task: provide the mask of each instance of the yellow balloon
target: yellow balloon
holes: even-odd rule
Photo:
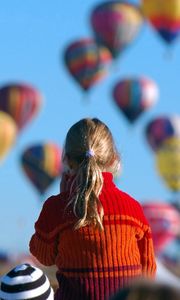
[[[13,145],[15,141],[17,133],[17,126],[15,122],[12,117],[8,114],[2,111],[0,111],[0,160],[4,159]]]
[[[180,32],[180,0],[141,0],[142,6],[142,10],[146,18],[163,39],[166,43],[171,43],[179,36]]]
[[[162,147],[156,152],[156,163],[157,169],[160,175],[165,182],[168,187],[169,188],[173,191],[180,191],[180,137],[174,137],[168,139],[164,142]]]
[[[155,18],[164,17],[165,21],[168,17],[169,20],[178,21],[179,21],[180,15],[180,1],[178,0],[165,1],[163,0],[142,0],[142,5],[143,11],[147,17],[151,18],[151,17],[155,19]]]

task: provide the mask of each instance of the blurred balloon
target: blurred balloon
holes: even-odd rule
[[[167,246],[162,254],[162,259],[165,264],[170,267],[175,266],[173,267],[177,267],[174,270],[178,271],[180,277],[180,237],[178,237],[175,239],[169,244]]]
[[[152,238],[153,236],[154,245],[156,253],[160,253],[165,247],[169,242],[176,238],[180,231],[180,213],[171,205],[167,203],[159,202],[151,201],[153,202],[149,202],[142,204],[143,210],[152,230]]]
[[[137,35],[142,25],[144,20],[141,12],[138,6],[131,3],[127,3],[126,1],[106,1],[96,6],[93,10],[91,16],[91,23],[95,36],[97,43],[105,46],[111,51],[113,58],[116,58],[126,47],[130,45]]]
[[[7,252],[6,254],[6,252],[2,250],[2,252],[0,249],[0,264],[3,264],[9,262],[9,256]]]
[[[31,121],[34,116],[36,115],[39,110],[41,102],[41,96],[37,89],[29,85],[25,84],[20,84],[12,83],[14,84],[9,84],[4,86],[0,88],[0,110],[4,111],[13,117],[19,129],[22,129],[27,123]]]
[[[156,84],[152,80],[142,77],[138,78],[128,78],[120,81],[114,86],[113,91],[113,96],[114,100],[118,107],[128,120],[131,124],[132,123],[145,111],[151,108],[156,102],[158,98],[158,89]]]
[[[142,10],[145,16],[164,41],[169,44],[173,42],[178,36],[180,33],[180,1],[178,0],[165,1],[159,0],[141,0],[142,4]]]
[[[165,140],[169,138],[174,136],[176,137],[180,137],[180,116],[176,115],[172,116],[160,116],[154,119],[150,122],[147,125],[145,131],[146,137],[149,144],[154,151],[157,151],[161,146]]]
[[[156,153],[156,166],[159,173],[169,189],[175,192],[176,192],[180,191],[180,137],[173,137],[166,140],[161,147]]]
[[[52,143],[47,143],[43,144],[34,145],[26,149],[22,155],[21,160],[21,164],[24,171],[26,175],[31,182],[36,188],[41,195],[49,188],[49,186],[53,183],[55,179],[61,175],[61,171],[62,167],[61,162],[61,149],[56,144]]]
[[[180,193],[175,193],[174,195],[173,193],[169,200],[169,204],[170,202],[179,212],[180,214]],[[180,234],[179,235],[180,237]]]
[[[107,75],[108,71],[108,66],[112,59],[111,55],[108,49],[104,47],[98,47],[94,40],[86,38],[87,39],[81,39],[76,41],[72,43],[66,48],[65,53],[65,63],[68,70],[73,77],[80,85],[86,92],[89,89],[95,84],[101,80]]]
[[[12,117],[6,113],[2,111],[0,111],[0,160],[4,159],[12,147],[14,145],[17,133],[17,127]]]

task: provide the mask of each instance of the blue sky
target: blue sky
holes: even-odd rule
[[[93,36],[89,21],[89,16],[92,9],[98,2],[94,0],[59,1],[33,0],[2,0],[0,12],[0,86],[10,82],[27,82],[37,87],[43,95],[43,104],[39,113],[34,119],[20,134],[15,145],[0,167],[0,226],[1,230],[0,239],[0,248],[11,252],[28,251],[28,244],[33,231],[33,227],[42,206],[38,194],[21,170],[20,157],[25,148],[32,144],[52,141],[62,146],[68,129],[75,122],[84,117],[98,117],[110,127],[122,158],[123,173],[118,181],[118,186],[140,201],[155,199],[169,201],[171,194],[156,172],[154,154],[147,143],[144,133],[145,126],[151,119],[158,115],[180,113],[180,42],[176,40],[171,50],[166,45],[149,25],[145,24],[136,40],[124,53],[110,73],[101,83],[93,87],[86,98],[79,86],[73,80],[65,68],[63,60],[63,50],[70,42],[80,38]],[[134,125],[130,126],[124,117],[114,104],[111,95],[114,84],[125,77],[134,75],[139,76],[144,75],[154,80],[158,85],[160,92],[159,100],[153,108],[141,116]],[[57,180],[47,192],[46,197],[59,192],[59,181]]]

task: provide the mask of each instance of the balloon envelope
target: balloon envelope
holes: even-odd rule
[[[128,78],[120,81],[114,86],[113,91],[113,98],[118,107],[128,120],[128,121],[132,123],[145,111],[149,109],[156,103],[158,96],[158,89],[156,83],[151,80],[144,77],[140,77],[142,78]]]
[[[21,160],[22,167],[26,175],[31,182],[36,188],[40,194],[43,194],[57,177],[59,177],[61,173],[61,152],[60,147],[53,143],[46,143],[42,144],[34,145],[26,149],[22,155]]]
[[[116,58],[126,47],[130,45],[137,35],[139,31],[144,20],[140,11],[139,7],[124,1],[106,1],[96,6],[93,10],[91,14],[91,23],[95,36],[97,43],[106,46],[111,52],[113,57]]]
[[[154,243],[155,250],[158,254],[159,253],[164,249],[166,245],[174,239],[175,239],[178,233],[179,233],[180,223],[180,213],[171,205],[167,203],[160,202],[156,202],[152,201],[154,202],[149,202],[142,204],[143,210],[146,217],[150,225],[152,231],[152,235]]]
[[[37,89],[29,85],[25,84],[18,84],[14,83],[16,84],[9,84],[0,88],[0,110],[4,111],[10,115],[15,121],[19,129],[22,129],[27,123],[31,121],[34,116],[36,115],[39,110],[41,103],[41,96]]]
[[[180,137],[173,137],[166,140],[161,147],[156,153],[156,166],[159,173],[159,174],[164,181],[168,188],[173,191],[176,192],[180,191]]]
[[[164,141],[169,138],[174,136],[176,137],[180,137],[180,117],[179,115],[176,115],[172,116],[160,116],[154,119],[148,123],[145,130],[145,134],[148,142],[151,147],[154,151],[156,151],[162,146]]]
[[[98,47],[94,40],[90,39],[82,39],[74,42],[69,45],[65,50],[65,63],[68,70],[72,76],[85,91],[91,88],[95,84],[101,80],[107,75],[109,63],[111,62],[112,58],[109,50],[104,47]]]
[[[171,43],[179,36],[180,32],[180,1],[178,0],[163,1],[161,0],[141,0],[142,4],[142,10],[145,16],[154,28],[156,30],[166,43],[170,44]]]
[[[162,255],[162,258],[166,265],[171,267],[173,266],[177,267],[174,269],[179,270],[180,264],[180,237],[178,237],[170,243],[166,248]]]
[[[12,117],[6,113],[2,111],[0,111],[0,160],[4,159],[14,144],[16,138],[17,132],[17,127]]]

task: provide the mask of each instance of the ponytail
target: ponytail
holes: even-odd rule
[[[103,231],[103,217],[104,213],[102,205],[99,199],[99,195],[101,191],[103,183],[103,178],[101,170],[97,164],[94,156],[90,155],[85,157],[79,167],[73,182],[75,189],[72,196],[69,204],[73,202],[73,211],[76,216],[79,220],[74,227],[76,229],[80,229],[79,228],[87,225],[91,225]]]

